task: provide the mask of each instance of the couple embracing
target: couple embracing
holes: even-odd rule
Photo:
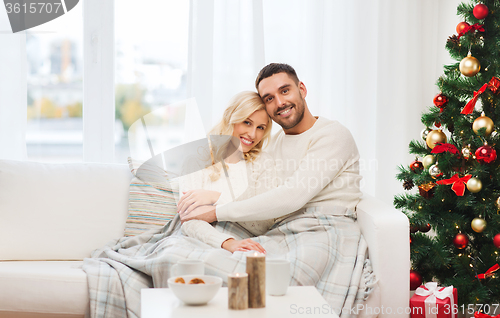
[[[181,198],[178,205],[178,212],[183,223],[182,231],[185,235],[196,238],[214,247],[221,247],[231,252],[252,250],[266,252],[260,244],[250,238],[239,240],[226,233],[221,233],[208,224],[215,221],[236,221],[254,236],[264,235],[275,224],[293,213],[300,213],[307,209],[321,213],[347,216],[351,214],[360,198],[359,154],[355,143],[349,131],[338,122],[312,115],[305,100],[307,93],[304,83],[299,80],[294,69],[290,65],[273,63],[264,67],[258,75],[255,84],[258,93],[243,92],[233,97],[219,124],[213,128],[209,135],[230,135],[239,143],[237,151],[227,151],[235,145],[230,143],[225,152],[226,159],[199,173],[189,176],[188,181],[180,182]],[[284,128],[270,138],[272,120]],[[230,190],[222,179],[222,163],[228,174]],[[265,153],[262,148],[270,140]],[[251,171],[250,178],[245,178],[247,171]],[[235,194],[231,197],[228,193],[234,190]]]
[[[178,205],[179,213],[161,229],[132,237],[123,237],[92,253],[92,258],[85,259],[83,267],[88,279],[91,317],[140,317],[140,297],[142,288],[166,287],[172,266],[181,260],[198,259],[204,261],[206,274],[220,276],[226,284],[228,274],[246,271],[246,251],[253,250],[266,253],[266,258],[288,259],[291,265],[291,285],[316,286],[331,307],[342,318],[350,316],[349,309],[366,300],[375,287],[376,281],[367,256],[367,245],[356,221],[355,207],[360,198],[359,153],[350,132],[338,122],[312,116],[305,101],[307,93],[306,87],[298,78],[293,68],[285,64],[269,64],[261,70],[256,81],[257,93],[244,92],[235,96],[220,122],[209,134],[232,137],[223,147],[212,147],[210,153],[213,165],[179,179],[179,191],[183,194]],[[270,138],[272,120],[284,128]],[[267,149],[262,149],[268,139]]]

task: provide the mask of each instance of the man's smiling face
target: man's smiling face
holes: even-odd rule
[[[304,99],[307,93],[304,84],[301,82],[297,83],[284,72],[273,74],[273,75],[262,80],[258,85],[258,92],[265,104],[267,112],[271,118],[283,128],[285,132],[291,129],[301,122],[304,116],[305,106],[305,101]]]

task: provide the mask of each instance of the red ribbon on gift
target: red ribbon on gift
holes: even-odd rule
[[[443,308],[443,301],[445,302],[449,299],[449,304],[450,308],[454,308],[456,300],[456,289],[451,286],[441,288],[437,286],[437,282],[427,282],[424,286],[418,287],[415,291],[414,295],[410,301],[411,305],[413,297],[423,297],[426,299],[423,302],[425,314],[422,316],[427,317],[433,316],[434,317],[444,317],[438,313],[439,309],[438,302],[441,303],[441,308]],[[451,318],[455,318],[457,313],[451,310]],[[450,315],[446,313],[446,317],[450,317]],[[431,313],[435,313],[438,315],[431,315]]]
[[[471,31],[477,31],[484,32],[485,30],[483,27],[483,25],[479,25],[478,23],[473,24],[475,25],[470,25],[465,27],[462,32],[459,33],[458,38],[459,40],[460,38],[460,37]]]
[[[461,114],[471,114],[474,108],[478,98],[480,94],[484,93],[484,92],[486,89],[488,84],[486,83],[476,92],[475,90],[473,98],[469,101],[461,112]]]
[[[471,175],[467,175],[461,178],[459,178],[458,174],[454,174],[450,179],[440,180],[436,182],[437,184],[442,185],[442,184],[446,185],[453,184],[451,188],[455,193],[458,196],[463,196],[465,191],[465,185],[468,180],[472,177]]]
[[[436,143],[436,145],[431,152],[432,153],[436,154],[445,152],[449,152],[453,154],[457,154],[458,152],[458,150],[454,145],[446,143]]]
[[[483,313],[477,312],[475,312],[474,315],[475,318],[500,318],[500,314],[496,316],[491,316]]]
[[[484,274],[480,274],[476,276],[479,279],[484,279],[488,277],[493,276],[495,272],[499,269],[500,269],[500,265],[499,264],[495,264],[495,265],[488,269]]]

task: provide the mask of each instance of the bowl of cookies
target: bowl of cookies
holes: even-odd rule
[[[175,276],[168,279],[168,285],[176,297],[188,305],[203,305],[210,301],[216,295],[222,284],[222,280],[220,277],[208,275],[183,275],[181,276]]]

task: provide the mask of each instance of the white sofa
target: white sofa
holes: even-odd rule
[[[83,258],[88,257],[91,251],[100,247],[110,240],[122,236],[128,211],[128,188],[132,176],[127,165],[90,163],[54,164],[0,160],[0,317],[84,317],[88,312],[87,278],[81,267]],[[357,209],[359,223],[369,246],[370,257],[379,282],[381,302],[380,317],[409,316],[403,312],[409,303],[409,227],[407,218],[402,213],[370,196],[364,196]]]

